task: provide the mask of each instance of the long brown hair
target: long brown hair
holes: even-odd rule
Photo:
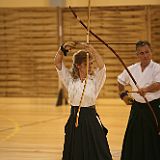
[[[74,80],[75,79],[76,79],[80,77],[79,72],[77,65],[83,64],[82,63],[87,61],[87,52],[84,50],[80,50],[76,52],[73,56],[73,62],[71,70],[71,74]],[[89,55],[89,60],[91,57],[89,53]]]

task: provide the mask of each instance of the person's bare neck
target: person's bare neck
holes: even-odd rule
[[[86,76],[84,73],[80,72],[80,80],[83,82],[85,80]]]
[[[150,64],[150,60],[148,63],[141,63],[141,65],[142,73],[144,71],[146,67]]]

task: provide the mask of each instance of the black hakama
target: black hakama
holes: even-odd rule
[[[62,160],[112,160],[112,158],[106,136],[107,132],[106,134],[107,129],[101,124],[97,118],[98,116],[96,112],[95,106],[87,107],[81,107],[79,117],[79,121],[78,126],[76,129],[75,124],[76,116],[78,108],[79,107],[73,107],[72,105],[71,109],[71,113],[65,127],[65,140],[64,147],[63,156]]]
[[[127,127],[124,138],[122,149],[121,160],[160,160],[160,135],[158,135],[157,131],[157,127],[154,119],[148,106],[144,103],[134,102],[131,108],[130,114]],[[158,99],[150,102],[151,105],[157,118],[159,125],[160,123],[160,99]]]

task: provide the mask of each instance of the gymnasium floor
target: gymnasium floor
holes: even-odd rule
[[[0,160],[61,160],[64,139],[64,126],[68,118],[70,110],[70,106],[65,106],[55,107],[55,99],[48,98],[50,99],[20,98],[0,98]],[[103,123],[109,130],[108,139],[110,147],[114,160],[119,160],[122,142],[123,137],[129,113],[130,107],[125,105],[121,100],[117,99],[98,99],[97,104],[97,110],[100,116]]]

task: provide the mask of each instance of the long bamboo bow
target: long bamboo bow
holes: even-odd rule
[[[107,43],[103,40],[97,35],[89,29],[89,31],[87,27],[83,22],[76,14],[70,5],[69,8],[73,14],[74,16],[84,28],[88,30],[90,33],[91,34],[103,44],[109,49],[113,52],[113,53],[118,59],[126,70],[129,75],[137,88],[139,91],[139,87],[136,81],[129,70],[128,69],[127,67],[120,56],[119,56],[113,48],[108,45],[108,43]],[[156,116],[152,107],[145,96],[143,96],[143,97],[149,108],[151,112],[151,114],[152,114],[155,121],[156,127],[156,129],[159,135],[160,135],[160,131],[158,121]]]
[[[87,63],[86,68],[86,76],[84,85],[82,93],[79,104],[77,113],[76,118],[75,127],[78,127],[78,122],[79,118],[80,110],[82,103],[82,102],[84,95],[87,83],[88,78],[88,74],[89,62],[89,53],[85,53],[87,54],[86,57],[86,65]],[[86,40],[87,44],[89,44],[89,40],[90,30],[90,19],[91,5],[90,0],[88,0],[88,19],[87,32],[87,36]]]

